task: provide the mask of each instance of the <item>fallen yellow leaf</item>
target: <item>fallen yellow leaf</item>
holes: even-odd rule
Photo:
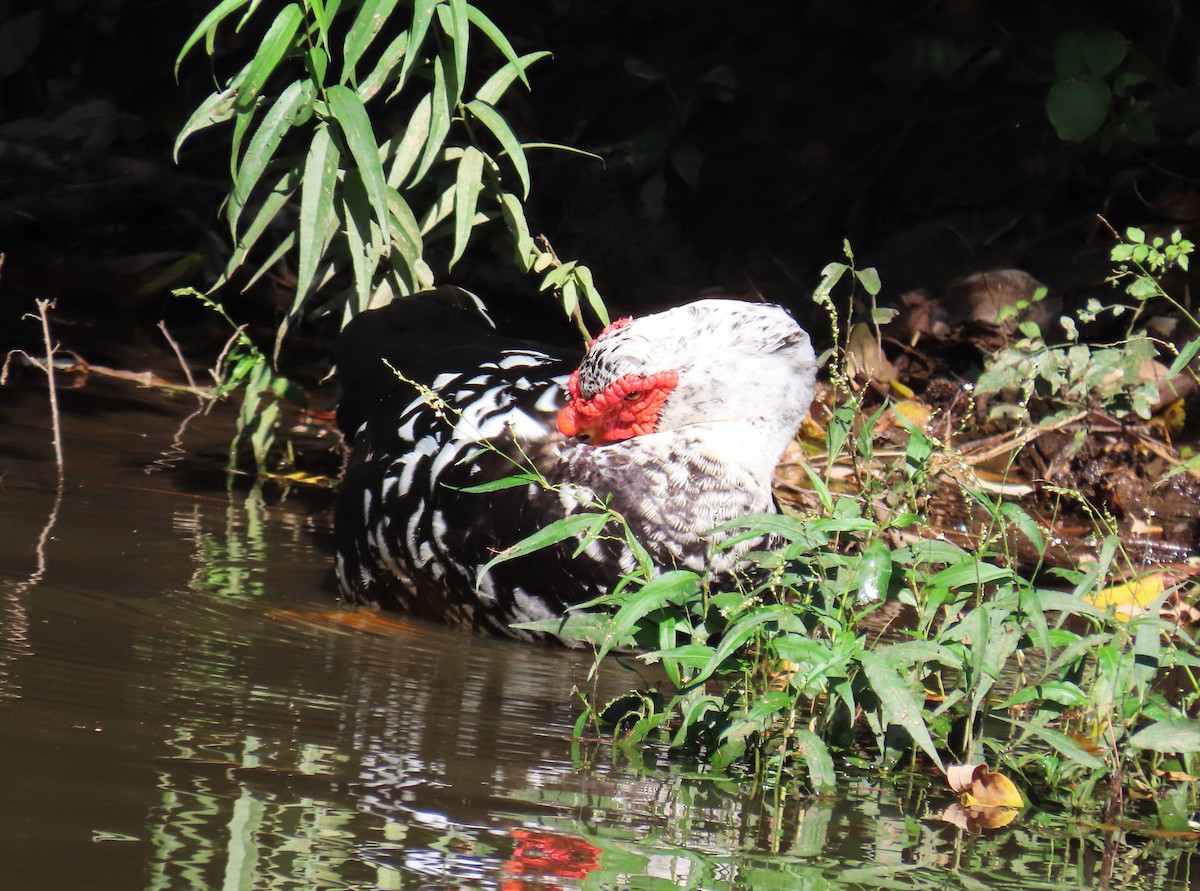
[[[1114,608],[1119,618],[1128,619],[1145,611],[1164,591],[1168,584],[1165,572],[1156,571],[1127,582],[1119,584],[1085,595],[1084,599],[1100,609]]]
[[[951,765],[946,772],[947,782],[952,790],[960,795],[960,801],[964,807],[1019,808],[1024,807],[1024,801],[1019,791],[1009,779],[1001,774],[993,771],[985,764],[977,765]]]

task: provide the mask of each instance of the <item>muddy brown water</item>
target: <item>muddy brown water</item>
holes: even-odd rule
[[[44,386],[30,373],[0,390],[0,888],[8,889],[667,888],[1093,888],[1106,840],[1117,841],[1117,887],[1157,889],[1200,887],[1200,861],[1192,850],[1082,828],[1033,810],[1005,828],[973,836],[936,819],[950,796],[931,787],[898,789],[869,775],[847,775],[837,797],[790,800],[776,810],[739,786],[706,784],[657,754],[636,767],[603,743],[573,744],[574,685],[588,685],[585,654],[476,638],[432,625],[403,621],[365,631],[338,622],[325,494],[297,493],[285,499],[236,483],[230,491],[218,466],[232,415],[221,411],[189,427],[186,458],[172,446],[179,423],[195,408],[191,398],[100,379],[61,393],[66,470],[59,497]],[[629,688],[638,677],[615,662],[605,666],[599,695]]]

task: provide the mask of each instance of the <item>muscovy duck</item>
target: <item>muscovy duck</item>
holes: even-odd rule
[[[816,364],[809,337],[780,306],[709,298],[645,317],[618,320],[596,337],[580,361],[525,342],[500,339],[467,293],[444,287],[364,313],[347,326],[334,347],[344,394],[338,421],[352,448],[336,507],[337,572],[344,597],[513,637],[539,637],[510,627],[515,623],[545,620],[610,589],[636,562],[619,535],[597,538],[579,555],[575,540],[499,564],[480,577],[480,570],[495,554],[568,514],[589,509],[579,491],[590,491],[622,515],[658,567],[729,573],[753,542],[716,553],[705,533],[738,516],[776,510],[771,485],[776,464],[810,407]],[[532,483],[481,493],[462,490],[507,477],[532,464],[551,488]]]

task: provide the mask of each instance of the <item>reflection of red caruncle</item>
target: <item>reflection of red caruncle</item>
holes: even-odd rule
[[[600,849],[579,838],[548,833],[516,829],[510,833],[517,843],[510,859],[504,864],[503,872],[511,874],[547,876],[570,879],[582,879],[589,873],[599,868]],[[510,880],[503,883],[504,891],[518,891],[522,886],[522,882]]]

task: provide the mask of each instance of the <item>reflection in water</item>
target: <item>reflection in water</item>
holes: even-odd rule
[[[324,618],[334,606],[322,504],[274,503],[270,490],[226,493],[222,478],[183,489],[180,471],[155,474],[150,489],[142,468],[168,441],[190,402],[168,403],[146,391],[97,391],[65,416],[71,479],[38,585],[12,597],[36,560],[32,549],[55,486],[40,457],[0,445],[4,534],[0,536],[4,655],[21,647],[26,657],[6,664],[13,698],[0,704],[0,826],[6,888],[172,889],[533,888],[1091,888],[1102,856],[1102,839],[1034,812],[1004,830],[973,837],[932,818],[946,802],[880,787],[877,780],[845,777],[838,799],[771,801],[698,781],[662,759],[638,771],[612,763],[609,747],[573,745],[573,685],[586,683],[586,655],[472,638],[450,630],[403,621],[352,629]],[[1118,867],[1128,888],[1182,891],[1197,877],[1197,852],[1165,841],[1123,846]],[[0,425],[26,430],[37,421],[20,400],[0,405]],[[635,681],[614,662],[593,695],[600,700]],[[217,428],[212,453],[222,462],[224,428]]]

